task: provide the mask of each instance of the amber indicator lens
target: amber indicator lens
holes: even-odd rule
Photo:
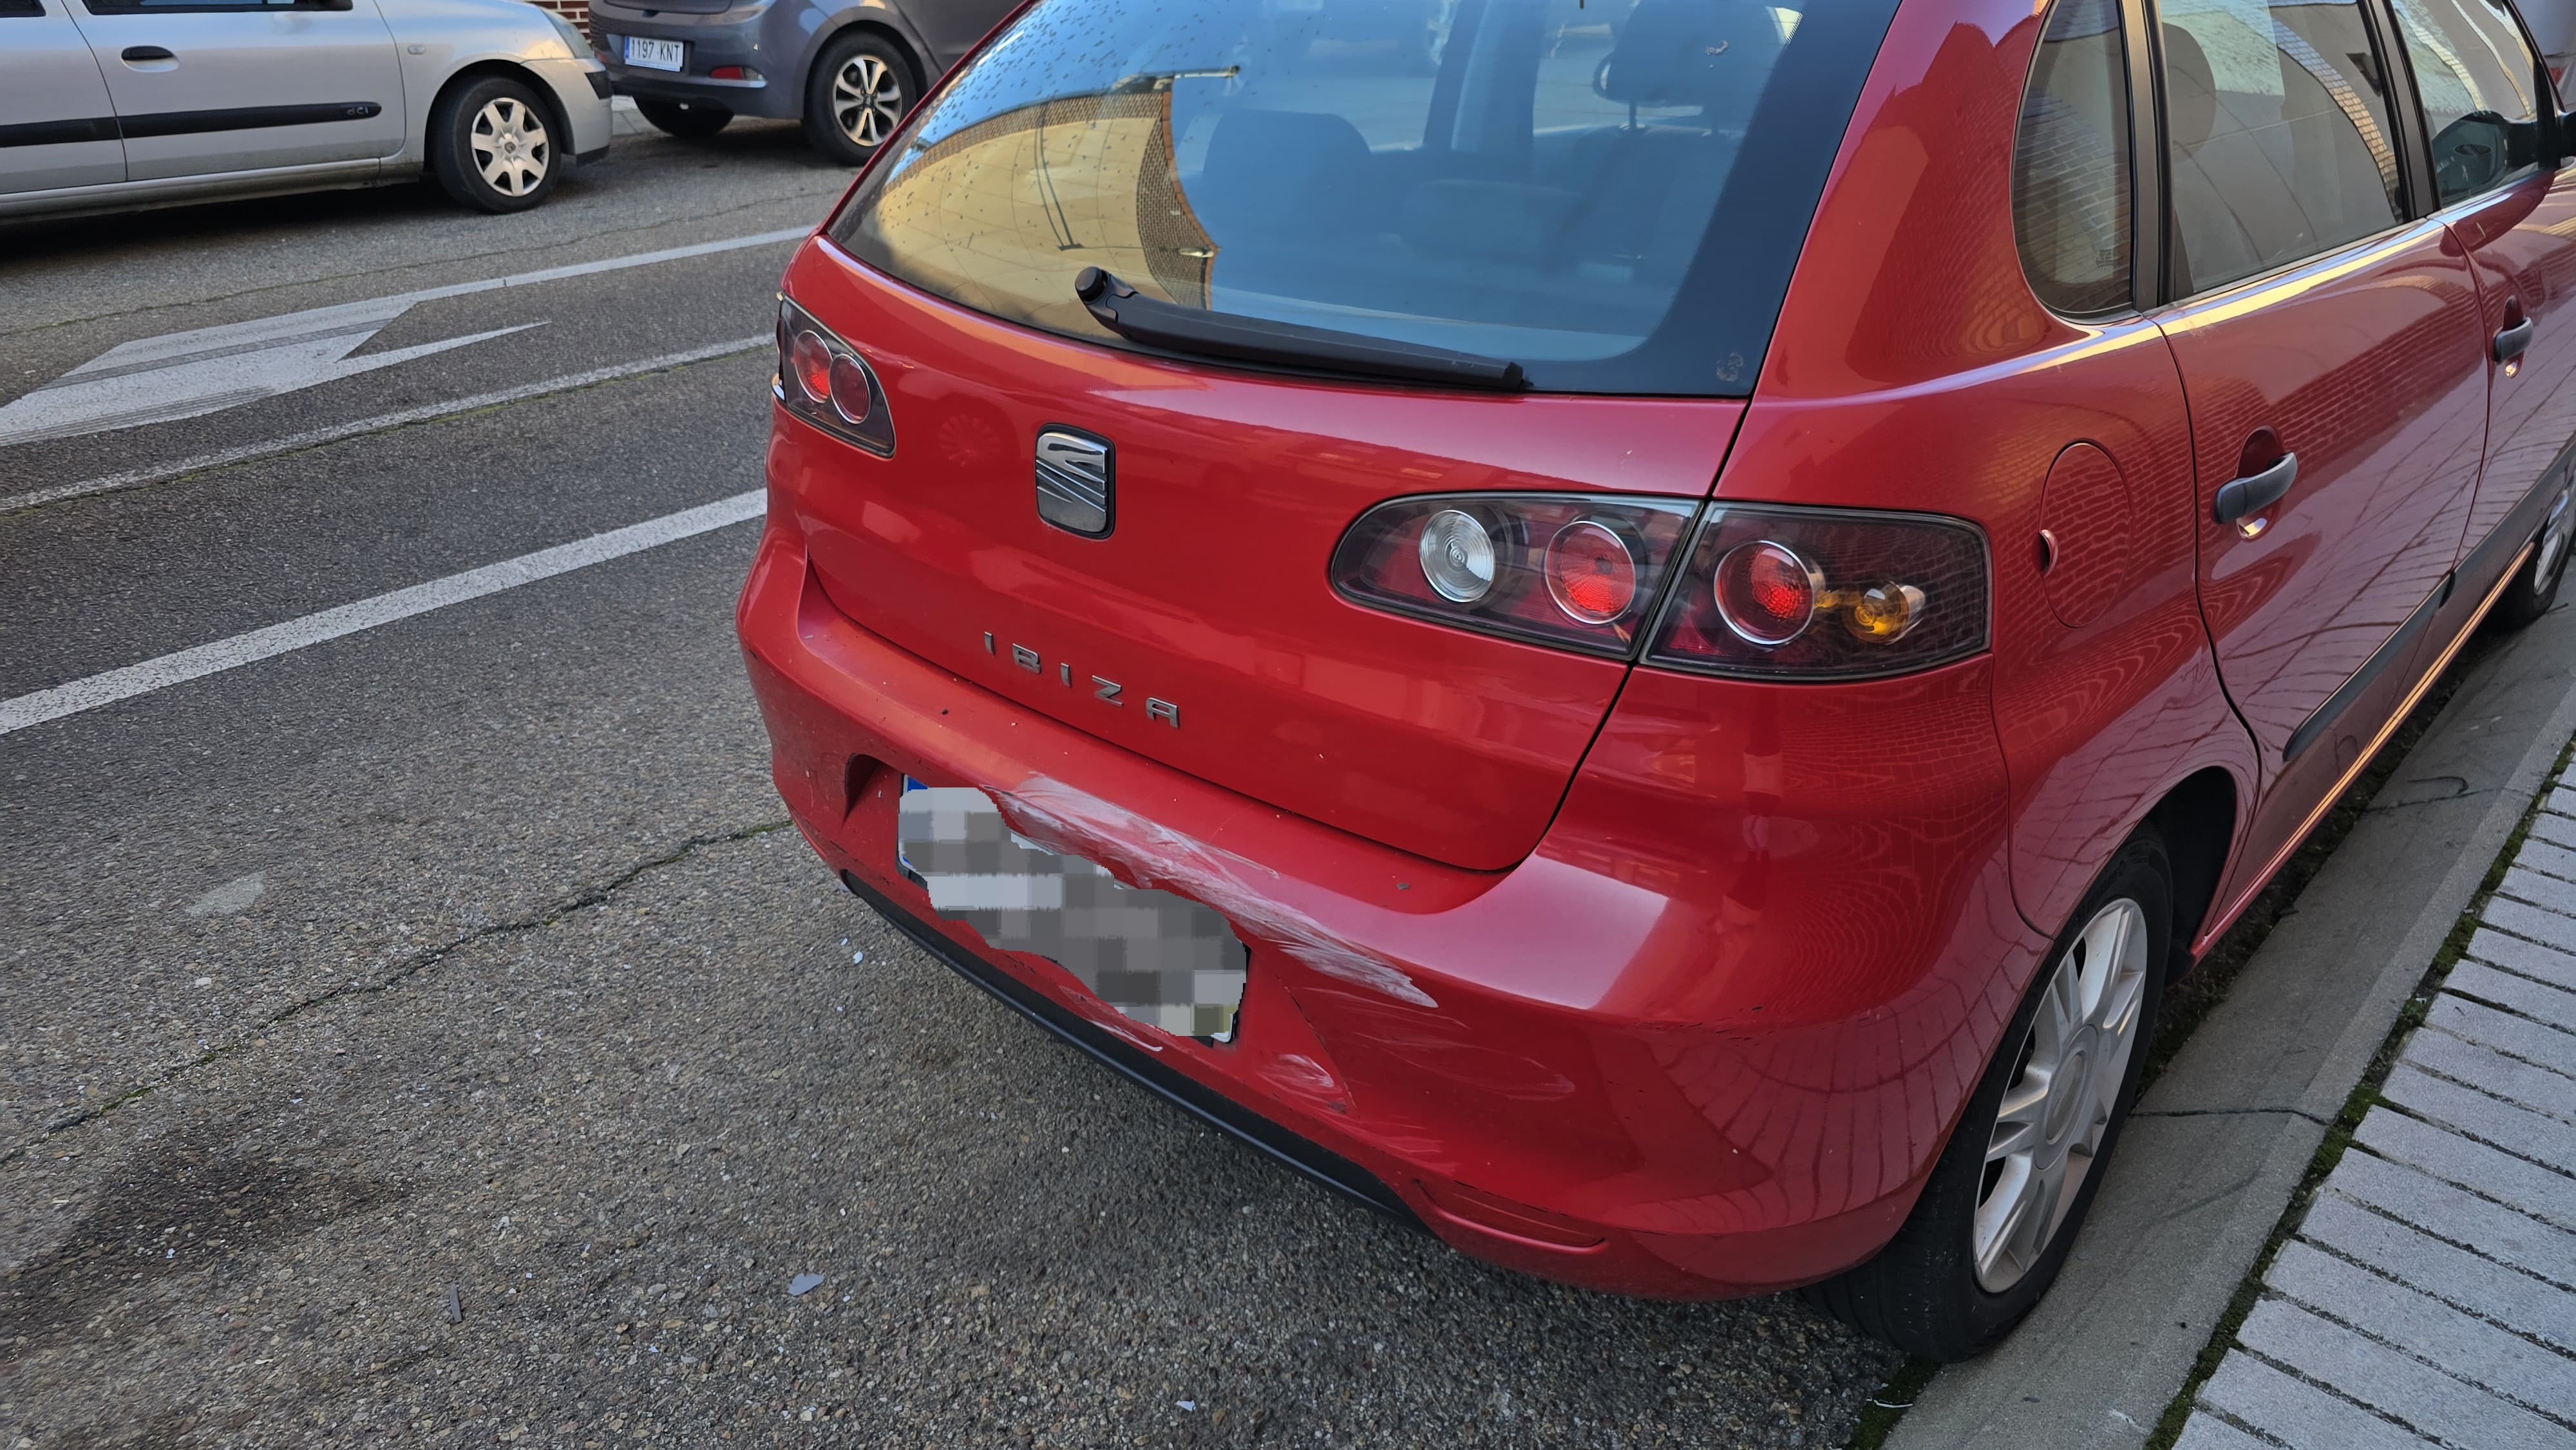
[[[1936,666],[1983,651],[1989,638],[1989,572],[1985,536],[1971,524],[1940,516],[1724,504],[1703,519],[1682,578],[1652,633],[1648,663],[1698,672],[1768,678],[1845,679],[1901,674]]]
[[[1545,576],[1551,596],[1566,615],[1589,626],[1614,623],[1629,611],[1637,598],[1637,562],[1625,541],[1609,525],[1587,518],[1559,530],[1546,551]]]
[[[1718,562],[1713,591],[1719,616],[1731,630],[1750,643],[1767,648],[1785,644],[1804,632],[1813,618],[1822,585],[1815,568],[1786,546],[1766,540],[1737,545]]]
[[[884,389],[865,357],[852,345],[791,300],[781,299],[778,335],[781,352],[775,395],[787,411],[836,437],[882,457],[893,455],[895,438]]]
[[[1329,576],[1338,593],[1354,603],[1439,624],[1617,657],[1632,655],[1699,506],[1696,500],[1553,494],[1500,494],[1403,498],[1374,507],[1353,524],[1335,550]]]

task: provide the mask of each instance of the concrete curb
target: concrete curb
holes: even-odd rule
[[[2457,692],[2138,1108],[2085,1231],[2048,1298],[2016,1334],[1989,1356],[1938,1373],[1886,1443],[1889,1450],[2143,1445],[2270,1236],[2324,1136],[2576,727],[2576,610],[2562,609],[2468,665]],[[2516,719],[2541,721],[2531,732],[2511,728]]]

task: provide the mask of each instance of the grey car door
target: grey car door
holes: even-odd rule
[[[64,8],[74,0],[0,0],[0,194],[114,183],[125,179],[125,163],[112,104],[101,71],[75,22]]]
[[[236,0],[80,0],[86,13],[79,19],[107,82],[124,139],[128,178],[138,181],[388,157],[400,151],[404,133],[404,98],[394,39],[374,0],[301,0],[267,4]]]
[[[908,0],[903,11],[935,54],[935,66],[943,73],[1015,9],[1020,0]]]

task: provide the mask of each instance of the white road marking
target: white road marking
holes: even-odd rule
[[[752,490],[705,505],[343,605],[0,702],[0,735],[213,675],[437,609],[490,595],[762,516],[766,491]]]
[[[0,448],[194,417],[495,337],[534,323],[357,358],[347,356],[417,303],[542,283],[800,239],[808,232],[800,227],[567,265],[128,341],[0,408]]]
[[[773,346],[774,338],[765,334],[536,381],[487,393],[434,403],[273,439],[0,498],[0,514],[84,496],[157,483],[206,470],[279,455],[421,422]]]

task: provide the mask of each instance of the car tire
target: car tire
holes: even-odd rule
[[[530,86],[506,76],[486,76],[449,91],[434,108],[427,135],[432,171],[447,194],[464,205],[489,213],[516,212],[538,205],[550,193],[569,156],[555,137],[557,123]]]
[[[814,150],[843,165],[862,165],[887,138],[921,91],[909,58],[890,40],[870,31],[850,30],[827,44],[808,75],[802,127]]]
[[[653,127],[673,137],[683,139],[701,139],[712,136],[723,130],[734,117],[729,109],[711,103],[640,98],[635,100],[638,113]]]
[[[2571,551],[2571,534],[2576,534],[2576,487],[2559,492],[2535,541],[2539,545],[2490,609],[2487,622],[2502,631],[2520,630],[2537,620],[2553,606]]]
[[[2138,1089],[2155,1028],[2173,924],[2171,871],[2162,842],[2149,830],[2130,840],[2112,859],[2045,960],[1906,1222],[1882,1252],[1853,1270],[1802,1292],[1809,1302],[1859,1330],[1936,1363],[1970,1358],[1993,1345],[2037,1303],[2059,1271],[2099,1188]]]

